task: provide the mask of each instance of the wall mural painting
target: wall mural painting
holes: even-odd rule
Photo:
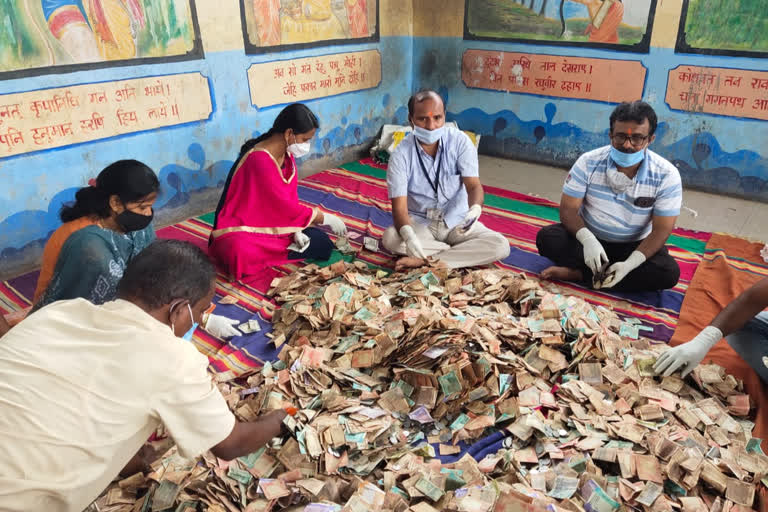
[[[684,186],[722,195],[727,194],[768,203],[768,154],[746,149],[727,150],[725,146],[733,146],[733,140],[725,141],[723,132],[717,136],[705,129],[692,129],[661,120],[657,128],[655,141],[650,148],[669,160],[679,169]],[[540,118],[522,119],[514,112],[507,110],[490,113],[474,108],[457,113],[448,113],[448,120],[455,121],[464,129],[481,134],[480,153],[505,157],[522,155],[527,160],[562,167],[569,167],[582,153],[609,143],[607,116],[602,130],[588,129],[570,121],[556,122],[558,106],[550,101],[544,107]]]
[[[467,0],[465,4],[465,39],[510,41],[540,44],[568,46],[607,47],[626,51],[647,52],[649,48],[651,28],[657,0]]]
[[[208,79],[200,73],[179,74],[87,84],[0,95],[0,159],[26,153],[73,145],[122,135],[210,119],[213,108]]]
[[[694,112],[707,113],[740,118],[748,118],[768,121],[768,72],[763,71],[726,68],[713,68],[681,65],[669,71],[666,98],[666,102],[670,109]]]
[[[465,51],[462,60],[462,81],[468,87],[510,92],[618,103],[642,98],[647,70],[639,60],[596,59],[536,54],[469,49]],[[612,80],[604,80],[609,75]]]
[[[377,49],[366,51],[327,55],[305,58],[253,64],[247,71],[253,105],[259,108],[331,96],[338,94],[377,87],[381,82],[382,70],[380,53]]]
[[[240,0],[242,22],[246,52],[252,54],[333,44],[378,41],[379,35],[378,0]]]
[[[698,53],[718,55],[757,57],[768,57],[768,11],[764,0],[683,0],[682,13],[676,48],[677,53]]]
[[[117,63],[131,64],[151,59],[169,61],[203,57],[193,0],[0,0],[0,72],[7,77],[31,75],[113,65]]]

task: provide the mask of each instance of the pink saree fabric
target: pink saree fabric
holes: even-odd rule
[[[217,212],[213,231],[211,237],[210,252],[225,269],[232,279],[238,280],[246,276],[263,273],[269,266],[287,263],[288,247],[293,241],[294,234],[308,227],[315,216],[315,210],[298,202],[298,179],[295,159],[289,153],[285,158],[283,168],[279,167],[272,155],[265,150],[254,148],[242,157],[233,171],[223,192],[224,198]]]

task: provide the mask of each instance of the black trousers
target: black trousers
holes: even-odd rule
[[[288,255],[288,259],[305,259],[328,260],[335,246],[328,235],[323,231],[318,228],[311,227],[303,230],[303,233],[309,237],[310,241],[309,247],[304,251],[300,253],[295,251],[289,251]]]
[[[658,252],[629,274],[612,289],[619,291],[630,291],[634,292],[663,290],[674,287],[678,282],[680,274],[680,269],[676,261],[669,254],[666,247],[662,247]],[[537,235],[536,244],[540,255],[552,260],[556,265],[581,270],[585,280],[591,287],[592,279],[592,272],[585,264],[583,258],[583,248],[580,242],[561,224],[554,224],[541,229]],[[635,249],[640,245],[641,241],[621,243],[601,241],[602,245],[611,264],[626,260]]]

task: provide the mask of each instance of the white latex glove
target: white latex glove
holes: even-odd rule
[[[608,263],[608,259],[604,249],[600,243],[591,231],[585,227],[576,232],[576,237],[583,246],[583,253],[584,261],[587,266],[594,274],[598,273],[602,266],[606,263]]]
[[[633,251],[627,260],[615,263],[608,268],[606,272],[607,277],[603,282],[601,288],[610,288],[616,285],[625,278],[627,274],[639,266],[646,261],[645,255],[639,251]]]
[[[231,319],[220,315],[210,314],[205,322],[204,329],[209,333],[220,338],[224,338],[241,335],[242,334],[237,328],[233,327],[241,322],[239,320]]]
[[[411,225],[405,225],[400,228],[399,233],[406,245],[406,252],[408,256],[423,259],[428,259],[424,251],[421,243]]]
[[[300,253],[304,252],[308,248],[310,244],[310,238],[306,234],[301,231],[299,231],[294,234],[294,242],[288,246],[288,250]]]
[[[468,233],[475,226],[477,221],[482,213],[482,205],[476,204],[470,207],[465,217],[460,225],[461,226],[460,231],[463,233]]]
[[[703,359],[709,351],[723,336],[721,330],[713,326],[706,326],[698,335],[688,342],[666,350],[658,359],[653,368],[657,374],[663,374],[663,376],[668,376],[681,369],[683,378],[694,369]]]
[[[347,229],[343,221],[338,217],[332,214],[327,213],[323,213],[324,218],[323,225],[328,225],[336,236],[346,236],[347,232]]]

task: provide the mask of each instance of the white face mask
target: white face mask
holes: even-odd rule
[[[308,141],[301,143],[297,143],[295,135],[294,136],[294,144],[292,144],[287,147],[287,151],[292,154],[295,158],[299,158],[307,155],[310,151],[310,142]]]
[[[419,141],[425,144],[433,144],[440,140],[443,135],[445,131],[445,126],[440,127],[432,130],[428,130],[424,128],[418,126],[414,126],[414,134]]]
[[[615,168],[609,168],[607,171],[607,179],[610,186],[614,193],[620,194],[625,192],[635,184],[634,180],[630,178]]]

